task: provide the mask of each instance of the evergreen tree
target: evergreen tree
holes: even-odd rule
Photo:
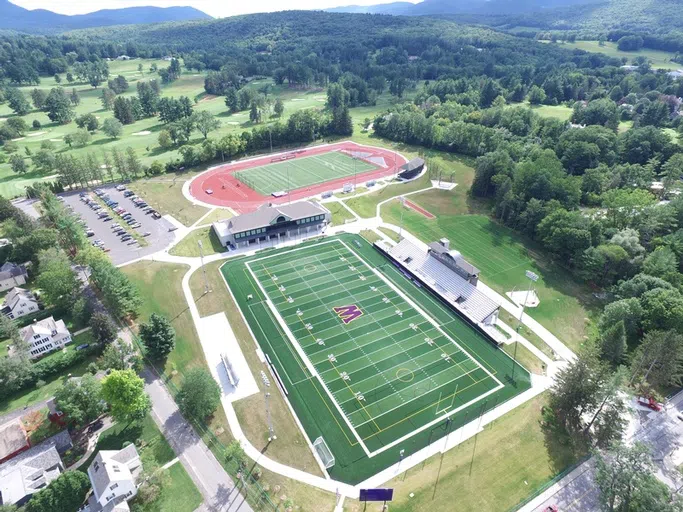
[[[175,346],[175,331],[169,321],[164,317],[153,312],[148,322],[144,323],[140,326],[140,336],[150,356],[155,359],[163,359],[172,351]]]

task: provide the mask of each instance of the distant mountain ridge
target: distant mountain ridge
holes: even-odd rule
[[[0,0],[0,29],[42,34],[56,33],[70,30],[103,26],[155,23],[171,21],[179,21],[211,19],[209,15],[192,7],[170,7],[166,8],[152,7],[135,7],[101,10],[86,14],[69,16],[42,9],[29,10],[14,4],[7,0]]]
[[[456,14],[513,14],[547,10],[562,7],[568,7],[604,3],[606,0],[425,0],[420,3],[414,4],[406,2],[397,2],[385,4],[365,6],[349,6],[327,9],[328,12],[344,12],[419,16],[421,15]]]

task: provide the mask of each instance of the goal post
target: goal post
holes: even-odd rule
[[[322,436],[320,436],[314,441],[313,445],[325,468],[328,469],[335,465],[335,459],[332,453],[324,440]]]

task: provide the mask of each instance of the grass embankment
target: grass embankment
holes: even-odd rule
[[[546,368],[544,363],[523,345],[517,342],[509,344],[505,344],[502,348],[509,356],[515,358],[515,360],[530,372],[540,375],[544,375]]]
[[[547,402],[544,394],[517,408],[486,427],[476,438],[470,439],[442,455],[437,455],[391,480],[384,487],[394,487],[394,500],[391,505],[392,512],[415,512],[428,510],[432,512],[507,511],[576,460],[571,451],[545,435],[541,428],[541,409]],[[364,509],[362,504],[349,500],[345,505],[345,510],[358,512]],[[381,504],[367,507],[368,512],[379,512]]]
[[[343,225],[356,219],[341,203],[334,201],[332,202],[328,202],[323,204],[324,207],[331,211],[332,217],[331,225],[334,226]]]
[[[216,208],[207,215],[201,219],[200,225],[210,225],[215,222],[226,220],[231,218],[234,216],[229,210],[222,208]]]
[[[204,256],[206,256],[222,252],[226,250],[220,243],[220,241],[210,226],[196,229],[187,234],[178,244],[171,248],[169,254],[176,256],[193,257],[200,257],[200,251],[198,241],[202,242],[202,249]]]
[[[535,244],[484,215],[462,215],[471,210],[465,190],[458,191],[459,186],[452,192],[433,190],[411,196],[412,201],[429,210],[436,218],[431,220],[412,210],[402,207],[398,200],[392,201],[383,207],[382,216],[384,220],[398,225],[402,214],[404,227],[427,243],[445,237],[450,239],[453,248],[461,252],[466,259],[481,270],[481,280],[502,295],[513,290],[525,290],[530,286],[524,272],[529,269],[539,275],[535,288],[540,300],[540,306],[526,311],[575,351],[587,336],[591,313],[595,303],[589,289],[575,281],[569,271],[549,260],[543,251],[537,248]]]
[[[129,188],[141,197],[163,215],[168,214],[186,226],[191,226],[209,212],[208,209],[194,204],[187,200],[182,193],[182,188],[186,178],[175,178],[171,175],[159,178],[139,180],[129,185]]]
[[[9,397],[0,400],[0,415],[7,413],[16,409],[30,406],[34,404],[51,398],[60,387],[65,383],[69,376],[76,377],[80,377],[86,373],[88,365],[96,360],[96,356],[90,356],[83,361],[74,365],[59,373],[44,379],[45,384],[40,387],[33,387],[22,390]],[[69,351],[74,350],[79,345],[92,342],[92,336],[90,332],[86,332],[74,337],[72,343],[63,350]],[[57,353],[53,353],[45,357],[54,357]],[[2,342],[5,347],[9,342]]]

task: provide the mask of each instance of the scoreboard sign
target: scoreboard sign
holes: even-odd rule
[[[359,501],[383,502],[392,501],[393,497],[393,488],[387,489],[377,488],[379,489],[361,489],[360,494]]]

